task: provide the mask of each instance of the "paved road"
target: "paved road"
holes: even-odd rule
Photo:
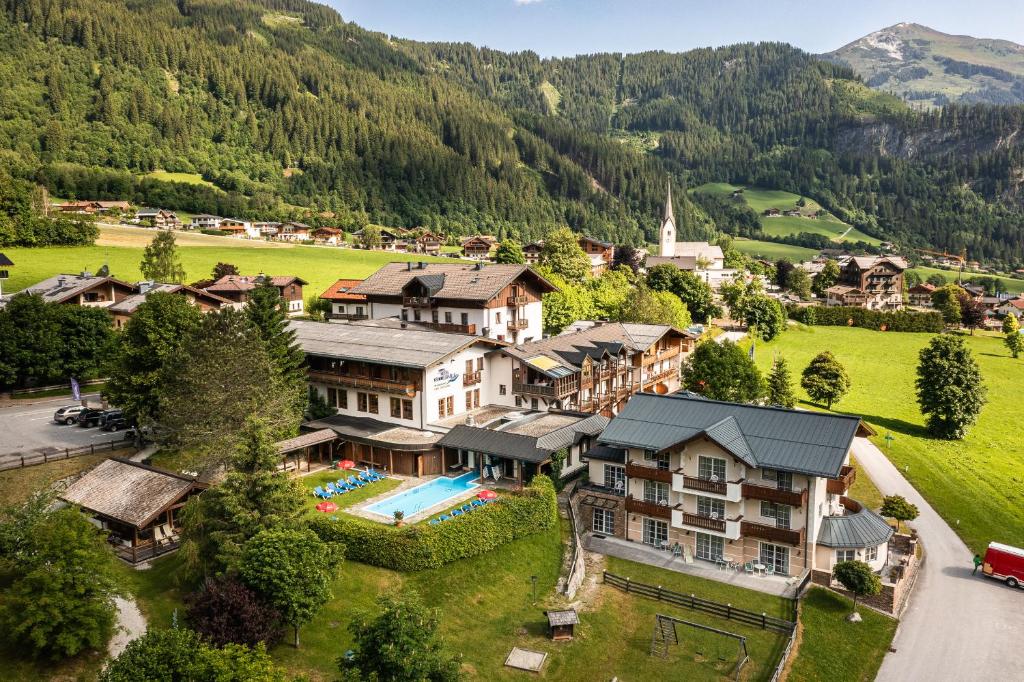
[[[97,428],[81,428],[76,425],[68,426],[55,424],[52,418],[55,411],[61,406],[75,403],[71,399],[65,397],[35,403],[31,405],[11,405],[0,408],[0,461],[14,453],[53,453],[68,448],[75,448],[95,444],[106,443],[119,437],[124,434],[110,433]],[[98,403],[96,395],[92,393],[90,404]]]
[[[900,682],[915,680],[1024,680],[1024,589],[1015,590],[991,579],[972,576],[972,554],[950,527],[895,468],[878,448],[865,438],[857,438],[852,450],[861,466],[885,495],[900,494],[919,507],[920,516],[912,525],[918,530],[926,553],[926,558],[908,607],[903,616],[893,644],[897,651],[886,656],[876,680]]]

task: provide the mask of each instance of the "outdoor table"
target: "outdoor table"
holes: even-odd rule
[[[764,575],[764,573],[766,569],[766,565],[765,565],[761,563],[755,563],[753,567],[754,567],[755,571],[756,569],[760,575]]]
[[[732,556],[724,556],[723,558],[727,565],[729,569],[735,569],[736,563]]]

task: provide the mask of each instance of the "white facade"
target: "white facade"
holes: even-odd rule
[[[524,329],[510,330],[508,326],[510,318],[507,307],[492,308],[441,306],[434,308],[415,308],[396,303],[373,302],[367,304],[370,319],[400,318],[412,322],[464,325],[475,325],[476,334],[488,338],[519,344],[542,338],[542,305],[539,300],[519,307],[521,318],[527,321]]]

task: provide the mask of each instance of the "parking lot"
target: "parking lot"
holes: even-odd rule
[[[94,445],[107,445],[110,441],[122,439],[124,433],[110,433],[97,428],[82,428],[76,425],[55,424],[53,420],[53,413],[61,406],[75,404],[70,398],[58,398],[28,405],[11,405],[0,407],[0,463],[18,456],[42,454],[56,454],[65,450]],[[91,406],[99,403],[95,394],[90,401]]]

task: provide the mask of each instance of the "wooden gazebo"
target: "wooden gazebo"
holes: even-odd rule
[[[281,468],[286,471],[294,468],[297,471],[301,470],[302,462],[305,462],[307,473],[311,469],[311,461],[315,458],[318,463],[323,464],[326,455],[327,463],[330,463],[333,457],[337,435],[335,431],[329,428],[323,428],[318,430],[305,433],[295,437],[275,443],[278,453],[282,458]]]
[[[67,502],[78,506],[90,515],[97,526],[110,532],[109,539],[119,557],[133,564],[170,552],[178,547],[180,524],[177,513],[192,496],[201,493],[207,486],[194,478],[123,459],[113,458],[104,461],[69,486],[60,497]]]

